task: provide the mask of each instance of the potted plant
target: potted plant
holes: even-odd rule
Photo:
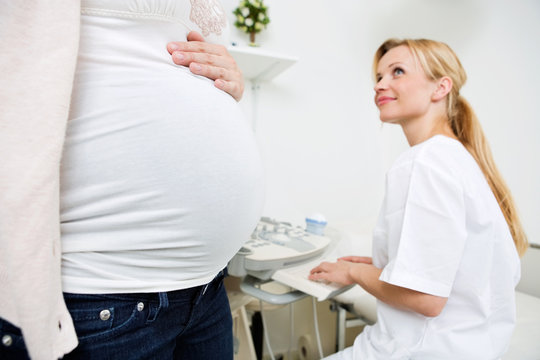
[[[241,0],[238,7],[233,12],[236,16],[235,26],[250,36],[250,46],[257,46],[255,39],[255,34],[258,33],[266,27],[270,20],[267,14],[268,8],[264,5],[263,0]]]

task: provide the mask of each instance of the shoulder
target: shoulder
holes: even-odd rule
[[[457,140],[449,138],[445,136],[438,135],[410,148],[400,155],[388,173],[396,172],[400,172],[406,169],[413,171],[415,167],[427,168],[433,171],[447,175],[453,178],[458,177],[465,172],[471,167],[477,167],[476,162],[462,144]]]
[[[387,190],[401,188],[405,193],[411,191],[411,186],[416,183],[415,189],[422,189],[429,185],[441,189],[445,188],[462,193],[473,193],[480,188],[485,187],[485,177],[473,157],[459,141],[443,136],[435,136],[422,143],[410,148],[399,156],[387,174],[386,185]]]

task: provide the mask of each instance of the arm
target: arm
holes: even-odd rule
[[[380,280],[379,279],[382,270],[374,266],[371,262],[371,258],[363,257],[344,257],[333,263],[323,262],[318,266],[311,270],[311,274],[309,278],[312,280],[323,280],[341,283],[347,285],[355,283],[359,285],[365,290],[383,302],[400,309],[413,311],[428,317],[438,316],[446,304],[447,298],[432,295],[393,285]]]
[[[244,89],[244,82],[242,74],[234,59],[224,46],[207,43],[199,33],[192,31],[187,36],[187,42],[171,42],[167,44],[167,50],[171,54],[173,62],[178,65],[188,66],[194,74],[201,75],[213,80],[216,87],[228,93],[239,102],[242,97]]]
[[[23,2],[1,1],[0,6],[0,68],[2,72],[2,85],[0,89],[0,294],[0,316],[21,329],[31,359],[57,359],[77,347],[77,336],[69,313],[64,302],[61,285],[61,260],[59,206],[59,183],[61,158],[76,62],[79,37],[80,2],[42,1],[32,0]]]

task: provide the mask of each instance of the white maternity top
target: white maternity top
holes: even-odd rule
[[[397,309],[380,301],[377,305],[378,323],[365,329],[357,338],[353,348],[346,349],[343,359],[453,359],[466,360],[499,359],[507,349],[515,322],[515,298],[514,289],[520,277],[520,262],[508,226],[497,202],[477,163],[459,141],[439,135],[412,147],[399,158],[387,174],[386,197],[374,232],[373,247],[373,264],[383,270],[380,279],[391,284],[442,297],[449,298],[439,317],[426,317],[414,312]]]
[[[263,170],[254,137],[236,101],[228,94],[216,88],[211,80],[192,74],[187,68],[175,65],[166,49],[169,41],[185,41],[188,31],[196,30],[210,42],[225,44],[228,30],[225,12],[217,0],[168,0],[152,1],[130,0],[116,1],[84,0],[82,4],[80,46],[61,173],[61,215],[63,291],[78,293],[115,293],[168,291],[201,285],[210,281],[215,276],[248,238],[260,215],[263,198]]]

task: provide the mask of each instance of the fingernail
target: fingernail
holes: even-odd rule
[[[178,61],[178,62],[182,62],[185,58],[183,54],[180,52],[177,52],[173,53],[173,55],[174,59]]]
[[[192,67],[194,71],[195,70],[197,72],[201,71],[202,70],[202,66],[198,64],[194,63],[192,63]]]
[[[169,45],[169,49],[172,51],[178,50],[179,48],[179,46],[178,45],[174,43],[170,43]]]

